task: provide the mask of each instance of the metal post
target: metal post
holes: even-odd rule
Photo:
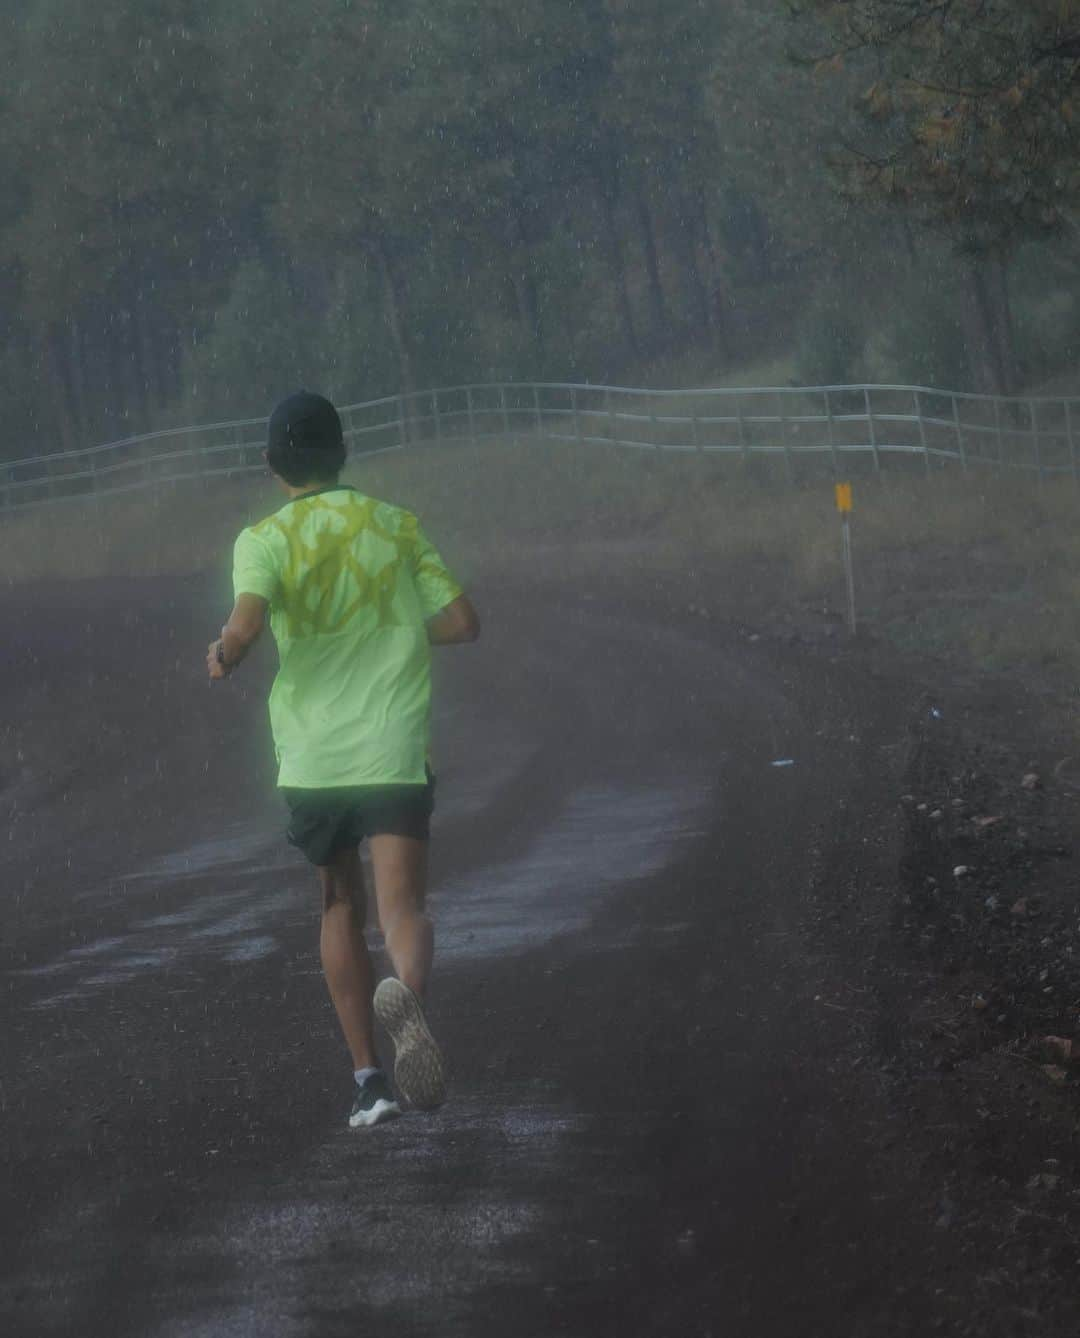
[[[866,413],[868,421],[868,427],[876,474],[881,475],[881,465],[869,388],[864,388],[864,398]]]
[[[742,410],[742,395],[736,394],[735,399],[738,428],[739,444],[741,449],[744,465],[749,465],[749,454],[745,422]]]
[[[571,387],[571,405],[573,414],[575,435],[577,439],[579,446],[583,444],[581,426],[578,408],[578,403],[576,387]]]
[[[958,454],[965,473],[967,470],[967,458],[958,406],[958,399],[954,394],[951,398],[953,413],[954,428],[956,433]]]
[[[437,445],[441,445],[442,435],[441,417],[438,402],[438,390],[431,391],[432,407],[432,416],[435,424],[436,440]]]
[[[618,444],[618,426],[616,417],[610,388],[606,388],[604,393],[605,395],[605,406],[609,422],[609,427],[610,437],[612,444]]]
[[[837,447],[835,437],[835,423],[831,407],[830,392],[827,387],[823,391],[828,430],[828,442],[835,481],[839,476]]]
[[[848,616],[849,631],[853,637],[857,631],[852,539],[849,514],[845,512],[842,516],[843,556],[847,588]]]
[[[1071,465],[1074,485],[1080,485],[1080,473],[1078,469],[1076,442],[1073,429],[1072,408],[1072,400],[1065,400],[1065,407],[1066,429],[1069,446]]]
[[[696,401],[691,400],[691,409],[692,443],[695,450],[700,453],[702,449],[699,432],[699,425]]]
[[[540,401],[539,387],[535,382],[532,386],[536,427],[537,434],[543,438],[543,424]]]
[[[999,467],[1004,465],[1004,439],[1002,426],[1001,403],[1000,398],[995,397],[994,402],[995,427],[998,445],[998,463]]]
[[[1043,474],[1038,409],[1038,402],[1033,400],[1030,402],[1030,409],[1038,489],[1042,489],[1044,480]]]
[[[793,484],[793,472],[789,441],[788,440],[787,398],[784,392],[780,391],[781,438],[784,452],[785,466],[786,475],[789,486]]]
[[[398,395],[398,417],[399,439],[399,445],[403,447],[406,443],[405,411],[404,406],[404,395]]]
[[[919,392],[916,388],[914,392],[915,411],[924,461],[925,471],[928,478],[931,471],[931,465],[926,433],[926,425],[921,410]]]
[[[503,423],[504,435],[508,437],[510,434],[510,429],[505,386],[501,384],[499,388],[500,396],[500,405]]]
[[[466,404],[470,443],[475,446],[476,439],[474,413],[471,387],[466,387]]]

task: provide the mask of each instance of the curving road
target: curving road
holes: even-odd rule
[[[842,664],[800,657],[614,584],[576,591],[491,578],[479,587],[485,640],[440,658],[434,899],[441,951],[431,1013],[456,1068],[450,1105],[359,1136],[343,1129],[351,1081],[317,968],[315,880],[281,838],[262,720],[267,658],[221,692],[201,682],[200,652],[220,610],[206,583],[136,582],[7,592],[0,686],[12,711],[0,758],[3,1014],[0,1065],[0,1330],[13,1338],[393,1335],[859,1336],[910,1332],[924,1318],[908,1287],[923,1227],[867,1149],[883,1113],[844,1066],[844,1011],[822,1005],[830,963],[812,912],[814,890],[889,866],[889,841],[866,840],[888,800],[904,705]]]

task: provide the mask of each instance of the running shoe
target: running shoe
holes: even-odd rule
[[[383,979],[375,992],[374,1007],[376,1015],[391,1037],[395,1048],[394,1083],[399,1093],[415,1108],[426,1111],[444,1103],[446,1092],[445,1068],[440,1050],[427,1025],[420,1000],[414,992],[395,978]]]
[[[348,1122],[351,1129],[370,1127],[401,1115],[401,1109],[392,1092],[386,1075],[380,1071],[367,1076],[362,1086],[357,1085],[355,1098]]]

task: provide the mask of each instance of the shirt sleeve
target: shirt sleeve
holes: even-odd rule
[[[424,619],[428,620],[464,593],[462,588],[446,566],[438,552],[425,535],[421,527],[417,524],[415,536],[413,576]]]
[[[238,598],[242,594],[253,594],[272,601],[278,589],[278,576],[272,553],[267,545],[250,530],[243,530],[234,544],[233,577],[234,597]]]

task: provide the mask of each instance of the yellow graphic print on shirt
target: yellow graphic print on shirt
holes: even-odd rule
[[[391,518],[377,513],[390,510],[373,499],[350,495],[357,501],[343,508],[322,500],[327,494],[317,494],[304,510],[295,506],[255,526],[256,535],[270,527],[284,538],[288,557],[280,572],[281,611],[291,638],[341,631],[364,607],[373,606],[377,626],[393,625],[393,604],[399,578],[417,547],[418,526],[414,516],[397,511],[394,531],[385,522]],[[381,561],[374,541],[382,541],[382,547],[393,555]]]
[[[424,781],[430,721],[430,655],[425,622],[463,593],[412,514],[342,486],[297,498],[238,537],[234,554],[234,592],[256,594],[268,600],[271,628],[279,647],[280,667],[270,696],[271,720],[279,762],[279,785],[312,788]]]

